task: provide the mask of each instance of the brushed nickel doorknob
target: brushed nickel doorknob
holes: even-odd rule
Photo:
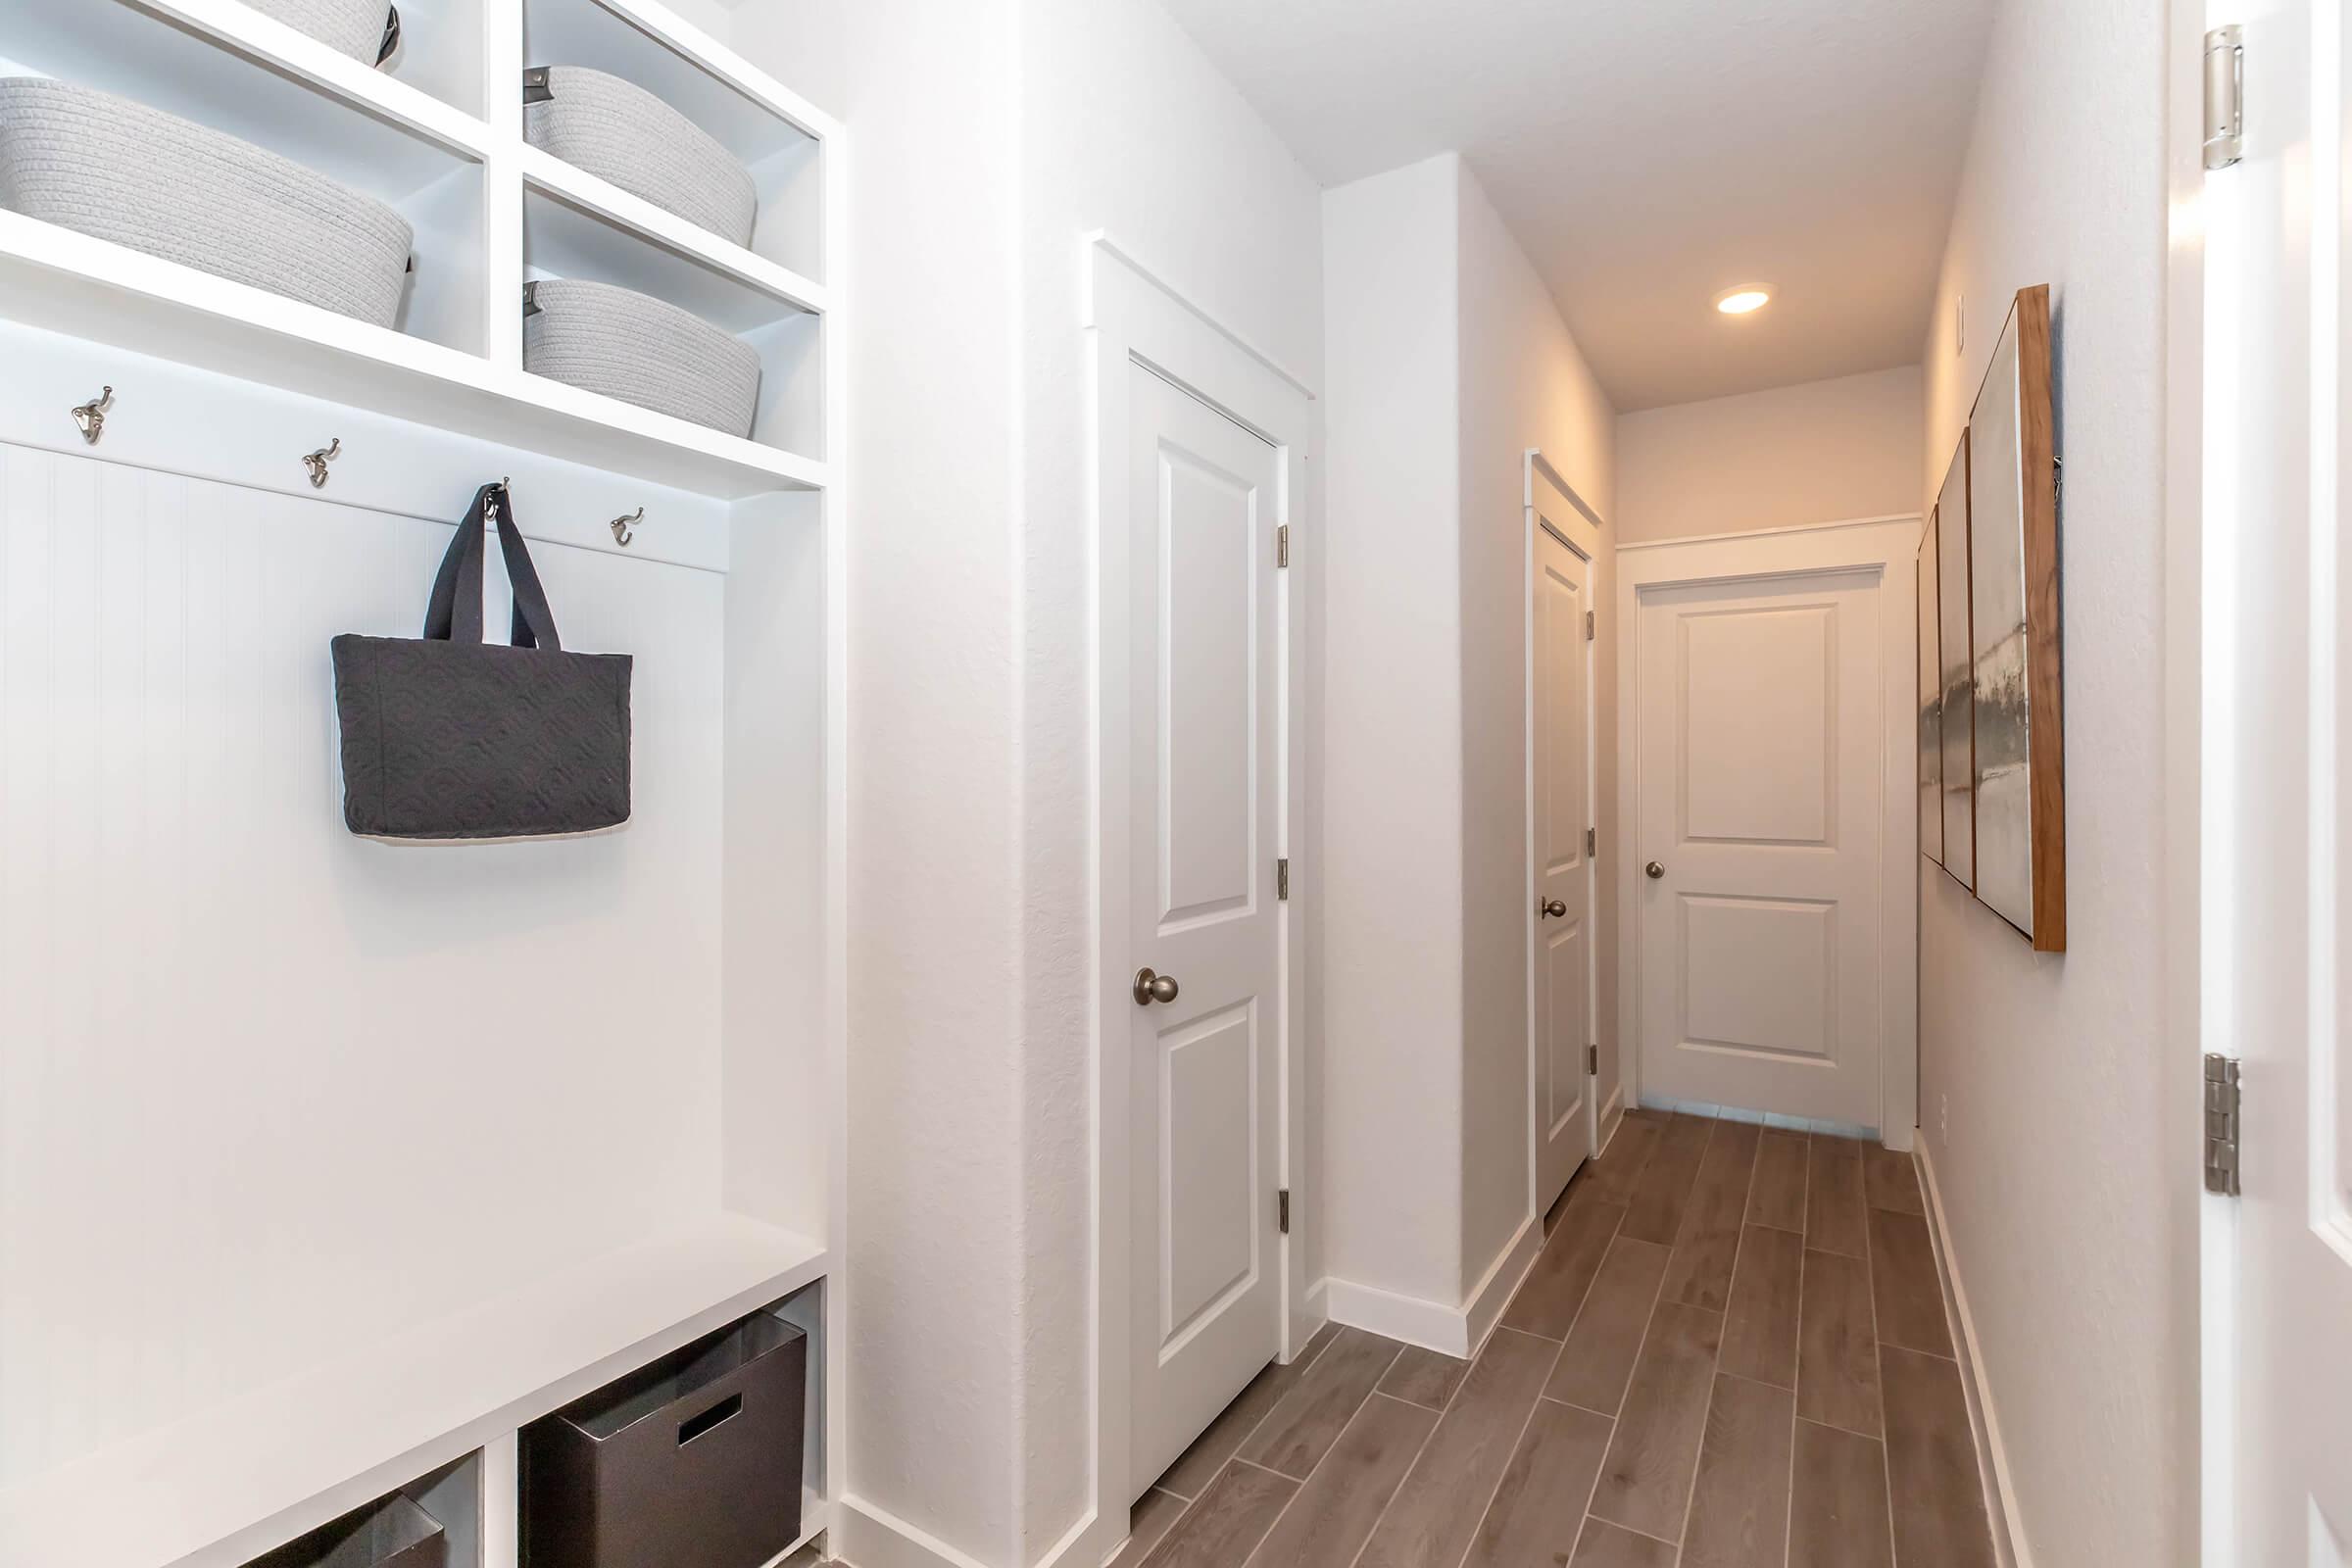
[[[1646,875],[1652,879],[1662,878],[1665,873],[1665,869],[1661,862],[1653,859],[1646,863],[1644,870]]]
[[[1550,899],[1544,902],[1541,906],[1541,912],[1545,917],[1564,917],[1569,910],[1564,901]]]
[[[1154,1003],[1172,1003],[1179,995],[1179,985],[1174,977],[1156,974],[1151,967],[1144,967],[1137,972],[1133,987],[1133,996],[1138,1004],[1147,1006]]]

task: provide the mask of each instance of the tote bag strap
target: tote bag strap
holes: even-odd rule
[[[516,520],[513,516],[512,499],[503,485],[498,488],[497,521],[503,556],[513,592],[512,643],[517,647],[561,652],[561,644],[548,601]]]
[[[502,486],[482,485],[443,559],[431,592],[422,638],[474,644],[482,641],[483,527],[485,507]]]
[[[478,643],[483,639],[482,605],[485,514],[495,519],[514,601],[510,639],[515,647],[562,651],[547,598],[518,527],[512,517],[512,502],[504,485],[482,485],[442,561],[431,592],[423,633],[424,639]]]

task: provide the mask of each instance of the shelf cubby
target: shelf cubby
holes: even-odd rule
[[[376,68],[379,75],[423,93],[476,119],[485,119],[487,83],[483,0],[399,0],[398,9],[402,24],[399,48]]]
[[[737,249],[731,260],[715,253],[718,242],[690,251],[654,237],[648,230],[612,220],[531,177],[526,179],[523,207],[524,279],[573,278],[629,288],[675,305],[749,343],[760,355],[763,374],[751,441],[821,462],[823,455],[823,320],[801,300],[815,291]]]
[[[36,0],[0,0],[0,75],[41,75],[115,94],[239,138],[311,168],[398,211],[411,223],[413,268],[397,327],[407,334],[470,354],[484,353],[490,318],[483,295],[487,191],[476,148],[381,116],[340,94],[126,0],[88,0],[67,7]]]
[[[524,53],[526,66],[579,66],[606,72],[644,86],[712,136],[751,171],[759,200],[759,215],[749,250],[788,270],[822,280],[824,243],[821,137],[811,128],[821,123],[813,112],[780,85],[683,24],[658,28],[647,20],[662,9],[634,0],[525,0]]]

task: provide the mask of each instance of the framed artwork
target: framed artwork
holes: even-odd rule
[[[1931,512],[1916,559],[1918,814],[1918,831],[1921,853],[1940,865],[1942,859],[1942,783],[1941,678],[1937,582],[1937,515]]]
[[[1940,865],[1965,888],[1974,889],[1977,822],[1974,808],[1975,767],[1970,627],[1971,443],[1966,431],[1949,465],[1936,507],[1937,548],[1939,711],[1942,749],[1938,773],[1941,811]]]
[[[1973,889],[1977,897],[2044,952],[2065,951],[2064,794],[2059,573],[2048,288],[2038,285],[2017,294],[1971,416],[1967,632],[1961,648],[1970,667],[1974,797]]]

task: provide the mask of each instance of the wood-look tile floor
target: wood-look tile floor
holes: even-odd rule
[[[1913,1163],[1873,1145],[1694,1117],[1635,1110],[1554,1207],[1544,1248],[1475,1361],[1464,1363],[1351,1328],[1327,1326],[1293,1366],[1269,1366],[1139,1502],[1115,1568],[1993,1568],[1971,1435]]]

